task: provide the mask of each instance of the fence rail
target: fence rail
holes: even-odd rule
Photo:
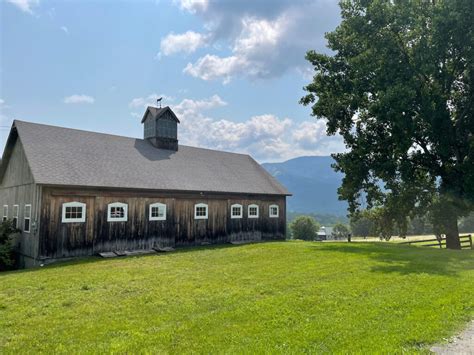
[[[410,245],[415,244],[420,244],[420,246],[433,247],[446,248],[446,238],[444,237],[440,239],[434,238],[435,239],[430,239],[410,241],[399,243],[402,244]],[[460,238],[461,249],[473,249],[472,235],[462,235],[458,238]],[[428,243],[430,244],[425,244]]]

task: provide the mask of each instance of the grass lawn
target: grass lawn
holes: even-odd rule
[[[0,353],[31,353],[138,352],[212,352],[374,352],[427,351],[428,346],[458,332],[474,314],[474,250],[455,251],[403,246],[392,243],[339,243],[275,242],[237,246],[203,247],[166,254],[116,259],[90,259],[38,269],[0,274]]]

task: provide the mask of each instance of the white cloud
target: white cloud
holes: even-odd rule
[[[339,9],[336,1],[328,0],[302,1],[295,2],[287,1],[268,2],[264,1],[242,2],[231,1],[227,2],[210,1],[205,3],[201,2],[183,0],[178,2],[180,8],[200,16],[204,21],[204,27],[208,29],[208,43],[216,44],[224,41],[230,44],[231,53],[227,55],[218,55],[214,53],[207,53],[193,63],[188,63],[183,71],[189,75],[206,80],[222,80],[227,83],[232,77],[241,76],[253,79],[280,76],[289,70],[293,70],[300,75],[308,76],[304,56],[307,50],[314,49],[321,51],[326,51],[324,33],[335,28],[339,21]]]
[[[161,40],[160,48],[160,52],[157,56],[163,55],[168,56],[177,53],[181,52],[188,53],[194,53],[197,49],[206,45],[210,36],[199,33],[191,31],[186,32],[181,34],[177,34],[171,33]]]
[[[140,97],[132,99],[128,106],[131,108],[137,108],[142,107],[146,108],[148,106],[156,106],[157,102],[156,100],[160,98],[160,97],[163,98],[164,102],[163,102],[166,106],[166,101],[172,102],[174,99],[173,97],[161,94],[161,95],[154,93],[151,94],[145,97]]]
[[[14,5],[20,9],[20,10],[28,13],[33,14],[33,12],[32,8],[39,5],[39,0],[5,0],[8,2]]]
[[[93,97],[86,95],[80,94],[82,95],[75,94],[64,98],[63,102],[67,104],[80,104],[84,103],[91,104],[95,102],[95,100]]]
[[[279,161],[303,155],[326,155],[338,151],[342,151],[344,147],[340,137],[326,137],[325,132],[325,122],[313,120],[296,123],[291,118],[280,118],[272,114],[266,114],[253,116],[243,122],[236,122],[223,118],[219,119],[211,118],[204,112],[227,104],[217,94],[207,99],[199,100],[186,99],[171,107],[180,119],[179,136],[181,144],[245,153],[250,154],[259,161]]]
[[[223,79],[223,83],[228,83],[234,75],[250,67],[250,63],[244,58],[236,56],[231,56],[222,58],[214,55],[208,54],[201,58],[194,64],[188,63],[183,72],[191,75],[191,76],[200,78],[206,80]]]
[[[174,0],[173,3],[178,4],[180,8],[194,14],[194,13],[206,10],[208,6],[209,2],[209,0]]]
[[[67,34],[69,34],[68,28],[65,26],[61,26],[60,29]]]

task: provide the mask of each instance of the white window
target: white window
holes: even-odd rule
[[[149,220],[151,221],[155,221],[166,220],[166,205],[161,203],[153,203],[155,204],[150,204],[149,209]]]
[[[24,208],[24,226],[23,231],[27,233],[30,233],[30,228],[31,210],[31,204],[26,204]]]
[[[3,219],[1,220],[6,221],[8,218],[8,205],[3,205]]]
[[[235,204],[231,205],[231,218],[234,219],[238,218],[242,218],[243,214],[243,210],[242,205],[238,204]]]
[[[275,218],[279,217],[279,206],[277,205],[270,205],[269,208],[269,217],[271,218]]]
[[[248,218],[258,218],[259,216],[259,206],[254,204],[248,206]]]
[[[108,205],[108,210],[107,221],[110,222],[118,222],[127,221],[128,219],[128,205],[124,203],[123,203],[115,202],[117,203],[112,203]]]
[[[200,203],[195,205],[194,212],[195,219],[208,219],[208,205],[203,203]]]
[[[69,202],[67,203],[63,203],[62,208],[62,223],[76,223],[85,222],[86,216],[86,204],[78,202]]]
[[[18,228],[18,219],[19,211],[19,207],[18,205],[14,205],[13,208],[13,226],[14,228]]]

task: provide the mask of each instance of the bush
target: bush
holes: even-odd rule
[[[15,256],[13,242],[13,234],[14,234],[20,231],[13,227],[13,222],[10,220],[6,220],[0,224],[0,271],[8,270],[13,268],[15,264]]]
[[[335,239],[348,239],[350,232],[349,228],[345,225],[341,223],[337,223],[333,228],[333,232],[332,233]]]
[[[311,240],[315,240],[318,232],[320,228],[320,224],[310,216],[298,216],[290,225],[293,239]]]

